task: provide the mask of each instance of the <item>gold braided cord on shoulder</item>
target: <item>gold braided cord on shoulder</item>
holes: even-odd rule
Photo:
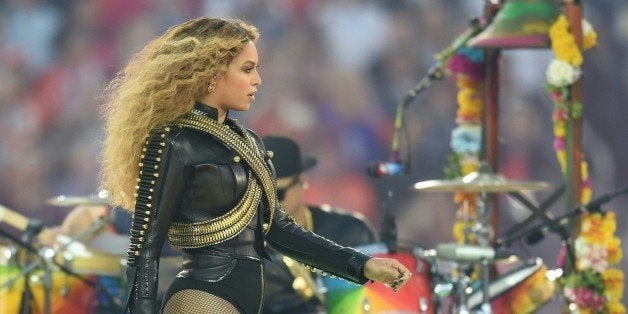
[[[226,144],[225,145],[234,150],[243,158],[255,175],[254,177],[261,186],[268,204],[268,210],[267,217],[265,217],[264,232],[268,233],[274,215],[274,211],[278,204],[275,185],[271,172],[263,158],[254,140],[246,130],[233,119],[228,119],[230,123],[236,126],[242,135],[233,130],[226,124],[220,124],[215,120],[194,111],[185,115],[174,123],[176,126],[193,129],[210,134]]]
[[[253,180],[249,180],[245,193],[236,206],[223,215],[212,219],[199,222],[189,223],[172,223],[168,231],[168,235],[169,241],[173,246],[181,248],[197,248],[209,245],[217,244],[228,240],[234,237],[242,231],[249,223],[255,215],[256,209],[261,199],[262,192],[258,184]]]

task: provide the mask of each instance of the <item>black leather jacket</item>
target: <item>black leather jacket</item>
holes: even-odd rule
[[[135,267],[128,267],[129,283],[133,283],[131,290],[130,307],[133,313],[156,313],[158,308],[157,291],[158,262],[170,224],[174,222],[190,223],[211,219],[222,215],[234,206],[243,195],[248,181],[247,166],[243,161],[236,161],[236,153],[208,134],[184,128],[173,128],[167,135],[155,188],[153,219],[149,223]],[[288,217],[283,211],[277,208],[268,234],[264,236],[261,230],[261,215],[265,202],[261,201],[256,216],[247,227],[234,238],[219,244],[195,249],[183,249],[183,271],[178,275],[204,281],[217,281],[227,275],[234,260],[240,258],[260,259],[266,255],[264,246],[269,245],[276,250],[299,261],[343,278],[359,283],[366,283],[363,266],[370,257],[355,250],[340,246],[305,230]],[[217,115],[216,109],[198,104],[196,108],[215,119]],[[260,147],[264,146],[258,136],[251,132]]]

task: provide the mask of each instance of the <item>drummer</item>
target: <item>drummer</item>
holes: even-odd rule
[[[65,203],[56,203],[53,205],[62,206],[74,206],[72,210],[68,213],[60,225],[50,228],[48,232],[39,238],[40,243],[54,247],[70,246],[66,249],[72,249],[72,243],[79,245],[83,245],[99,252],[115,255],[123,255],[129,242],[126,229],[130,223],[130,215],[126,212],[122,210],[111,208],[106,204],[106,199],[102,199],[93,197],[75,197]]]
[[[69,243],[77,242],[87,249],[101,253],[124,256],[129,244],[129,233],[132,217],[130,211],[117,207],[109,207],[107,198],[93,197],[74,198],[66,204],[58,200],[54,200],[54,204],[58,206],[65,206],[76,205],[67,215],[59,226],[51,228],[46,237],[39,237],[40,243],[53,247],[59,247]],[[166,243],[163,252],[164,256],[178,255],[176,249]],[[84,199],[83,203],[74,199]],[[72,250],[72,245],[66,249]]]
[[[283,208],[303,227],[319,235],[334,241],[340,245],[354,247],[377,242],[378,238],[371,224],[359,213],[349,212],[326,205],[319,205],[305,204],[303,197],[304,191],[307,187],[305,171],[310,169],[316,165],[317,161],[314,157],[308,156],[302,157],[299,145],[293,140],[287,137],[277,136],[268,136],[263,139],[266,149],[273,152],[273,162],[277,176],[277,194]],[[294,280],[300,279],[295,274],[294,267],[300,265],[296,263],[286,263],[283,256],[274,251],[268,250],[273,263],[265,263],[265,273],[266,279],[264,313],[317,313],[324,312],[324,305],[321,299],[312,290],[318,291],[318,287],[299,284]],[[308,278],[305,282],[314,282]]]

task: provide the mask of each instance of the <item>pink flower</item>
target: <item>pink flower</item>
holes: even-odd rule
[[[582,181],[582,185],[583,187],[592,188],[592,183],[590,179],[587,179]]]
[[[566,145],[565,138],[560,137],[562,138],[555,138],[554,141],[553,146],[554,144],[554,149],[558,151],[560,150],[564,150],[566,149]]]
[[[562,103],[566,100],[563,97],[563,95],[560,89],[555,89],[550,93],[550,97],[553,103]]]
[[[566,249],[563,245],[559,250],[557,258],[557,266],[562,269],[564,269],[566,260]]]
[[[569,116],[567,111],[563,109],[555,109],[552,114],[552,119],[555,121],[567,120]]]
[[[589,307],[595,310],[602,310],[605,303],[605,299],[603,295],[599,295],[589,288],[584,287],[580,287],[575,289],[574,293],[574,297],[573,301],[580,307]]]
[[[450,59],[447,64],[448,69],[454,74],[458,74],[459,73],[464,74],[474,81],[482,81],[484,77],[484,68],[483,63],[476,63],[472,61],[466,56],[464,54],[456,53]]]

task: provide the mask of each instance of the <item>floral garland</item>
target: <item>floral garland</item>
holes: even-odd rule
[[[609,267],[616,264],[622,259],[621,242],[614,234],[616,227],[616,218],[613,212],[602,213],[596,212],[584,214],[581,219],[579,233],[574,242],[574,246],[576,262],[574,271],[562,280],[564,297],[570,302],[570,310],[579,313],[626,313],[621,301],[623,290],[623,271]],[[567,130],[570,120],[578,118],[582,115],[582,104],[571,98],[570,86],[580,78],[582,72],[580,67],[583,61],[582,53],[570,31],[570,25],[566,16],[562,15],[551,26],[549,33],[555,58],[550,63],[546,71],[548,93],[554,104],[552,119],[554,124],[554,148],[563,173],[567,172]],[[589,202],[592,194],[587,162],[583,159],[581,164],[582,180],[581,204]],[[588,22],[582,20],[584,50],[594,47],[597,41],[597,34]],[[561,263],[565,264],[563,257]]]
[[[481,141],[481,118],[483,106],[484,60],[483,50],[464,47],[456,52],[447,63],[447,69],[449,74],[455,77],[458,89],[457,100],[458,106],[456,122],[458,126],[453,130],[450,145],[453,151],[448,160],[448,164],[444,170],[446,179],[458,178],[478,170],[480,165],[479,156]],[[457,243],[476,243],[474,235],[464,232],[475,224],[477,220],[476,199],[477,193],[467,193],[459,192],[454,195],[454,200],[458,207],[456,218],[453,229],[453,236]]]

